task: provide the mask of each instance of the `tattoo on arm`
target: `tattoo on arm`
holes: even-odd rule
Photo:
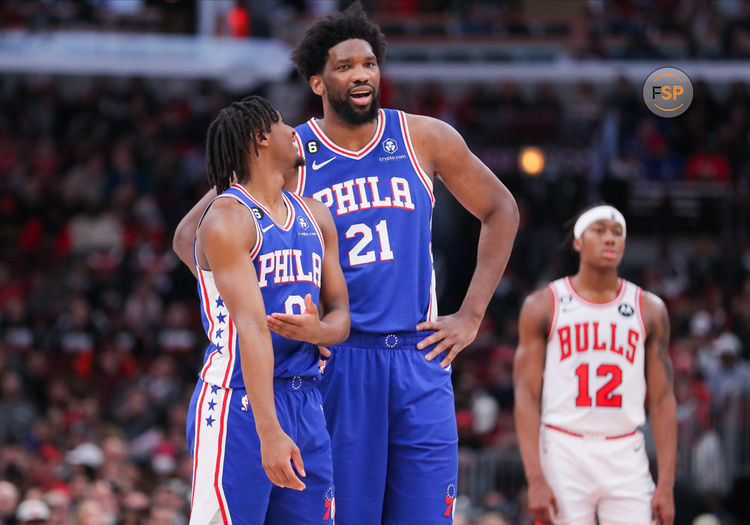
[[[670,323],[667,311],[663,307],[661,314],[661,323],[662,333],[658,343],[658,350],[657,355],[661,363],[670,385],[673,381],[673,370],[671,360],[668,351],[670,332]]]

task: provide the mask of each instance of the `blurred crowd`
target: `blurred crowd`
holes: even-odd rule
[[[531,42],[554,42],[566,56],[576,59],[643,59],[647,58],[750,59],[750,4],[745,0],[601,0],[575,1],[474,0],[467,2],[452,0],[361,0],[367,11],[373,15],[390,38],[401,40],[431,38],[460,40],[509,39],[516,43]],[[195,34],[201,24],[195,0],[58,0],[53,2],[17,0],[6,0],[0,4],[0,28],[22,28],[34,31],[65,30],[81,30]],[[211,16],[221,13],[221,20],[213,20],[207,25],[213,34],[243,38],[250,36],[278,36],[301,32],[310,18],[348,5],[352,0],[223,0],[220,6],[210,9]]]

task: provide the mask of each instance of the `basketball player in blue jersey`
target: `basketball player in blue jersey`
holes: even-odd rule
[[[508,260],[519,221],[514,198],[492,172],[468,149],[461,136],[448,124],[433,118],[379,108],[380,64],[384,58],[386,43],[380,29],[368,19],[357,2],[344,11],[320,19],[306,33],[291,57],[323,104],[323,119],[310,121],[296,128],[299,153],[307,159],[307,166],[289,176],[286,188],[321,201],[330,209],[339,237],[339,257],[349,291],[352,325],[349,339],[332,350],[320,383],[328,427],[332,440],[338,524],[451,524],[457,488],[457,434],[450,363],[473,339]],[[433,183],[436,176],[482,224],[477,256],[477,267],[459,312],[441,318],[437,314],[431,243]],[[211,196],[210,192],[182,221],[175,236],[175,250],[184,262],[188,254],[183,232],[190,230]]]
[[[285,124],[267,100],[251,96],[222,110],[209,128],[207,140],[208,180],[219,192],[198,222],[194,252],[203,323],[210,342],[188,414],[187,439],[194,458],[190,524],[275,524],[332,522],[335,510],[330,442],[316,384],[319,377],[317,345],[329,345],[344,341],[350,329],[346,286],[338,261],[337,237],[330,213],[321,203],[283,192],[284,172],[304,161],[298,156],[294,142],[295,131]],[[326,315],[319,317],[317,305],[320,301]],[[268,324],[274,325],[278,333],[270,334]]]

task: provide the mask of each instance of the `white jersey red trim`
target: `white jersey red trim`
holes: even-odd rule
[[[640,305],[641,288],[622,279],[616,298],[601,304],[587,300],[577,293],[569,276],[551,283],[550,288],[554,303],[546,351],[542,393],[541,423],[574,434],[608,436],[627,435],[645,422],[644,404],[646,393],[645,368],[645,332]]]

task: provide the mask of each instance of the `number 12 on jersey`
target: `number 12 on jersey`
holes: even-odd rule
[[[350,225],[345,234],[346,239],[352,239],[357,236],[361,236],[357,243],[352,247],[348,254],[350,266],[362,265],[372,263],[378,259],[374,250],[365,251],[373,240],[372,230],[368,225],[361,223]],[[394,255],[391,249],[386,220],[382,219],[375,227],[379,240],[379,257],[380,261],[394,260]]]
[[[622,395],[612,393],[622,383],[622,370],[618,365],[612,364],[600,364],[596,370],[596,376],[601,377],[610,376],[608,381],[597,390],[595,406],[602,407],[622,407]],[[578,395],[576,399],[576,407],[592,407],[592,399],[589,394],[589,364],[583,363],[576,368],[575,373],[578,378]]]

